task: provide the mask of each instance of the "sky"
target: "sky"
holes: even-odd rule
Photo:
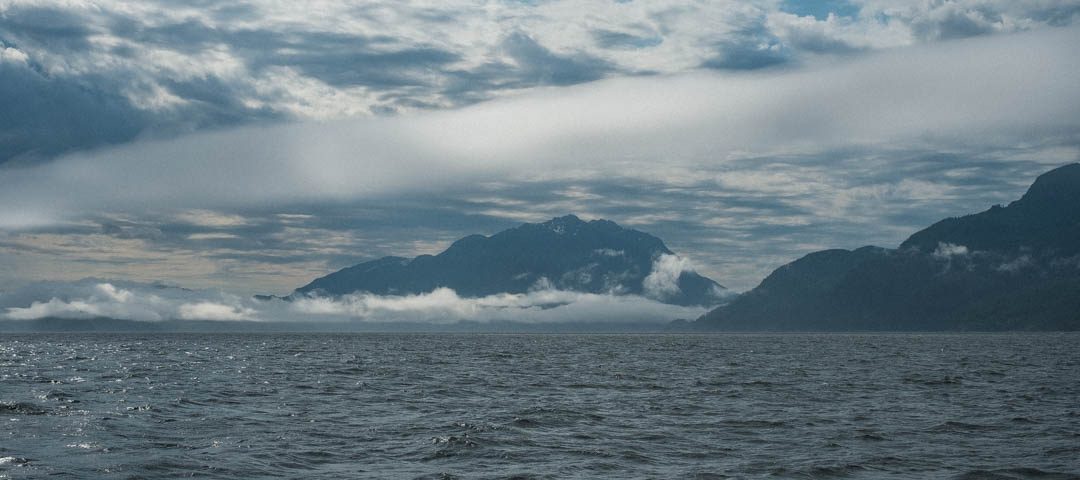
[[[436,254],[458,238],[573,213],[585,219],[603,218],[659,236],[699,272],[738,292],[752,288],[774,268],[823,248],[892,247],[929,223],[1016,200],[1039,173],[1080,159],[1080,0],[760,1],[507,1],[369,2],[0,0],[0,292],[12,297],[41,282],[69,282],[86,297],[116,299],[116,282],[175,285],[219,295],[282,294],[336,269],[387,255]]]

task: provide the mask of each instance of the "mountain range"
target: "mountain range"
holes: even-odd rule
[[[942,220],[916,233],[894,249],[869,246],[852,250],[828,250],[811,253],[774,271],[756,287],[683,327],[709,331],[795,331],[1080,330],[1080,164],[1070,164],[1040,175],[1021,198],[1005,206],[998,205],[980,213]]]
[[[290,298],[307,295],[337,296],[361,292],[382,295],[405,295],[429,292],[441,287],[451,288],[462,297],[479,297],[503,293],[522,293],[535,289],[554,289],[598,294],[641,295],[666,303],[678,305],[715,306],[726,296],[725,288],[712,280],[682,267],[680,259],[657,237],[604,220],[583,221],[572,214],[541,223],[528,223],[489,236],[471,235],[458,240],[438,255],[420,255],[412,259],[390,256],[352,266],[317,279],[295,290]]]
[[[342,269],[298,288],[284,300],[364,294],[404,296],[449,288],[462,298],[556,290],[611,295],[641,296],[672,305],[713,308],[695,321],[671,321],[669,331],[965,331],[1080,330],[1080,164],[1070,164],[1040,175],[1020,199],[976,214],[944,219],[912,235],[895,248],[868,246],[852,250],[834,249],[811,253],[773,271],[754,289],[735,296],[710,279],[696,273],[657,237],[604,220],[584,221],[572,215],[522,225],[489,236],[473,235],[460,239],[438,254],[412,258],[386,257]],[[511,318],[490,323],[468,321],[435,327],[421,322],[347,323],[267,322],[174,320],[150,322],[113,318],[84,309],[80,318],[48,317],[30,321],[1,321],[0,331],[73,331],[94,330],[199,331],[373,330],[518,331],[644,331],[663,328],[663,318],[636,324],[596,323],[586,316],[565,324],[521,326]],[[64,289],[45,297],[8,298],[10,307],[43,309],[81,302],[118,302],[129,308],[131,292],[120,292],[109,285],[108,295],[99,292],[88,300]],[[151,307],[173,299],[178,308],[199,306],[197,292],[155,288],[149,295]]]

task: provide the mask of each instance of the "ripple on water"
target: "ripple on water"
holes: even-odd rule
[[[1075,480],[1080,478],[1080,475],[1060,472],[1046,471],[1034,468],[1011,468],[1007,469],[987,470],[974,470],[955,476],[955,480],[1067,480]]]
[[[86,335],[16,335],[0,337],[0,426],[0,477],[25,478],[251,478],[873,478],[1044,479],[1079,478],[1080,378],[1072,366],[1080,365],[1080,335],[120,335]]]
[[[0,415],[46,415],[50,413],[50,410],[28,402],[8,402],[0,401]]]

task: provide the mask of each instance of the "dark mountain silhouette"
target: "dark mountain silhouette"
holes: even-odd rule
[[[865,247],[854,250],[829,250],[812,253],[772,272],[759,286],[698,319],[689,327],[706,330],[759,331],[834,331],[857,330],[900,331],[927,330],[1080,330],[1080,164],[1070,164],[1041,175],[1022,198],[1004,207],[996,206],[977,214],[943,220],[911,236],[896,249]]]
[[[572,214],[536,224],[526,224],[489,236],[473,235],[460,239],[439,255],[422,255],[415,258],[387,257],[359,264],[317,279],[295,291],[292,295],[342,295],[359,292],[387,295],[401,295],[428,292],[440,287],[447,287],[466,297],[476,297],[502,293],[524,293],[531,289],[548,287],[579,292],[645,295],[670,304],[687,305],[717,305],[724,288],[710,279],[689,271],[674,272],[669,282],[662,282],[665,265],[662,257],[673,254],[659,238],[636,230],[623,228],[613,222],[604,220],[583,221]]]
[[[915,248],[924,252],[934,252],[941,243],[963,245],[973,251],[991,251],[1005,254],[1026,251],[1037,251],[1047,255],[1070,256],[1080,253],[1080,164],[1070,164],[1040,175],[1022,198],[1011,203],[1006,207],[996,206],[977,214],[943,220],[913,235],[901,244],[900,248]]]

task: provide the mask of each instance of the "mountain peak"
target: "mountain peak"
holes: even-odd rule
[[[1060,167],[1040,175],[1022,197],[1004,207],[996,206],[980,213],[959,217],[944,219],[914,234],[901,244],[901,249],[912,248],[925,252],[934,252],[942,243],[962,246],[972,251],[1017,252],[1021,251],[1042,252],[1052,252],[1059,255],[1072,255],[1080,253],[1080,223],[1076,220],[1080,212],[1080,164],[1075,163]]]
[[[589,236],[622,235],[621,234],[643,236],[653,240],[658,244],[663,253],[670,253],[659,239],[650,235],[631,229],[627,229],[612,221],[601,219],[585,221],[573,214],[563,215],[541,223],[525,223],[495,235],[509,234],[515,232],[519,234],[530,235],[538,233],[545,234],[554,234],[558,236],[576,237],[583,235]]]
[[[1073,163],[1055,169],[1040,175],[1034,182],[1022,198],[1014,203],[1021,204],[1033,204],[1041,206],[1053,206],[1057,208],[1080,208],[1080,163]]]
[[[560,217],[556,217],[548,221],[540,224],[558,234],[566,233],[567,231],[580,228],[587,224],[575,215],[570,214]]]
[[[586,223],[574,214],[568,214],[560,217],[555,217],[548,221],[543,224],[581,224]]]

